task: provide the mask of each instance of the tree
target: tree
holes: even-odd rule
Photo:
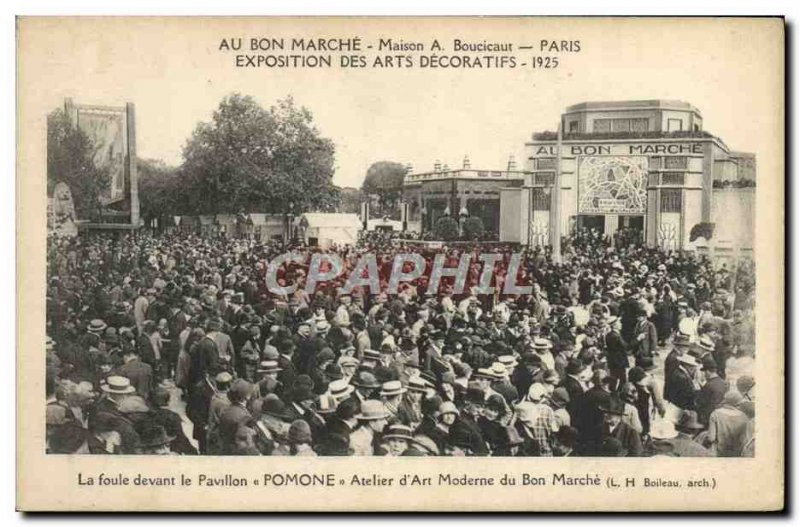
[[[439,240],[448,241],[456,240],[459,235],[459,226],[456,220],[448,216],[443,216],[436,221],[434,228],[435,235]]]
[[[394,216],[399,211],[398,202],[402,194],[402,189],[404,178],[407,173],[407,168],[403,165],[399,163],[391,161],[380,161],[372,164],[369,168],[362,186],[362,190],[365,194],[370,195],[377,196],[379,207],[378,215],[385,216]]]
[[[350,187],[344,187],[339,189],[341,197],[341,203],[339,208],[339,212],[344,213],[351,213],[360,214],[361,210],[360,207],[365,197],[363,192],[358,189]]]
[[[47,189],[50,194],[58,182],[65,182],[70,189],[78,218],[89,218],[99,213],[102,206],[101,197],[110,187],[108,170],[96,167],[93,160],[94,146],[90,138],[73,124],[64,110],[58,108],[47,116]]]
[[[181,191],[178,168],[167,166],[163,161],[138,159],[137,166],[139,182],[140,209],[142,218],[146,221],[164,216],[178,215],[187,212],[191,215],[191,211],[184,210],[185,204],[181,203],[181,198],[185,194]]]
[[[476,216],[471,216],[463,219],[463,228],[464,238],[468,240],[478,240],[484,235],[484,227],[481,218]]]
[[[181,172],[181,183],[186,193],[186,200],[193,213],[234,213],[242,210],[249,211],[285,212],[292,202],[297,213],[307,210],[330,210],[338,202],[338,193],[332,182],[334,167],[334,146],[331,140],[324,138],[314,126],[312,115],[307,109],[296,107],[290,96],[266,110],[251,97],[235,93],[222,100],[211,121],[199,123],[183,150],[184,162]]]

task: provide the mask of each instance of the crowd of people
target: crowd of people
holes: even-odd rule
[[[752,264],[742,262],[733,271],[690,253],[611,243],[580,229],[565,240],[560,263],[545,248],[525,249],[516,284],[531,286],[529,294],[502,295],[512,246],[493,245],[489,250],[503,255],[493,272],[494,294],[475,294],[481,272],[480,245],[422,251],[428,267],[423,275],[393,291],[386,290],[394,255],[409,250],[395,240],[366,236],[358,246],[331,247],[350,269],[365,252],[376,254],[381,291],[361,287],[342,293],[346,272],[305,292],[308,263],[289,262],[277,271],[280,286],[299,285],[292,294],[274,294],[264,282],[266,266],[284,248],[248,239],[144,233],[95,234],[48,238],[46,419],[48,453],[224,455],[563,456],[753,456],[755,379],[748,375],[728,376],[730,358],[754,355],[753,300],[755,283]],[[427,292],[431,263],[436,252],[446,252],[448,265],[455,267],[465,251],[474,254],[463,293],[454,292],[453,278],[444,278],[438,292]],[[317,248],[294,247],[309,257]]]

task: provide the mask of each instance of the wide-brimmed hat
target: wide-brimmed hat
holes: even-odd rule
[[[108,326],[103,320],[99,319],[92,319],[87,327],[87,331],[94,333],[98,333],[104,331]]]
[[[331,414],[335,412],[337,407],[338,402],[336,398],[329,394],[321,394],[315,401],[315,409],[318,413],[322,415]]]
[[[540,350],[553,349],[553,344],[549,339],[541,338],[536,338],[533,340],[532,347],[535,349]]]
[[[619,415],[624,415],[625,409],[625,404],[619,397],[612,396],[605,404],[601,404],[599,408],[601,412],[610,414]]]
[[[381,386],[374,374],[370,372],[366,371],[360,371],[356,376],[352,382],[354,386],[363,388],[374,389],[380,388]]]
[[[328,393],[332,396],[337,399],[343,399],[347,397],[354,392],[355,388],[350,384],[346,381],[342,379],[338,379],[330,382],[328,386]]]
[[[401,424],[393,424],[388,427],[382,437],[383,440],[394,439],[402,439],[408,441],[412,441],[412,429],[408,426]]]
[[[699,338],[696,344],[698,348],[699,348],[707,352],[713,352],[715,348],[715,344],[714,341],[707,337],[704,336]]]
[[[410,391],[424,393],[426,392],[430,384],[423,379],[419,377],[414,377],[409,379],[407,385],[407,389]]]
[[[278,361],[274,360],[265,360],[260,362],[256,372],[261,373],[277,373],[284,370],[279,366]]]
[[[480,368],[472,374],[472,378],[475,379],[482,378],[491,380],[495,380],[496,376],[492,369],[488,368]]]
[[[142,448],[154,448],[169,444],[175,439],[175,436],[169,436],[163,426],[153,423],[142,427],[138,430],[139,440],[139,446]]]
[[[132,395],[134,396],[127,397],[120,403],[117,409],[121,414],[140,413],[146,413],[150,411],[150,409],[144,399],[137,395]]]
[[[512,355],[502,355],[497,358],[498,362],[502,364],[506,367],[512,366],[513,367],[517,365],[517,359]]]
[[[111,394],[128,394],[133,393],[136,391],[127,377],[121,376],[109,376],[101,386],[101,389],[105,392]]]
[[[265,398],[262,404],[261,411],[263,413],[283,420],[287,420],[291,417],[287,411],[285,403],[280,399],[273,395]]]
[[[699,367],[701,365],[697,361],[694,356],[688,354],[684,354],[677,358],[678,362],[687,366],[695,367]]]
[[[659,440],[674,439],[678,434],[674,424],[670,421],[665,419],[659,419],[651,424],[650,434],[653,439]]]
[[[375,400],[366,400],[361,405],[361,412],[355,416],[359,420],[377,420],[386,419],[388,415],[382,402]]]
[[[366,360],[380,361],[381,357],[381,353],[379,351],[370,349],[365,349],[363,354],[363,358]]]
[[[440,451],[435,441],[429,437],[425,435],[417,434],[419,435],[415,435],[411,438],[411,442],[421,449],[427,454],[436,456],[440,455]]]
[[[402,384],[399,380],[392,380],[383,383],[380,393],[381,396],[390,397],[400,395],[406,392],[407,390]]]
[[[698,420],[697,412],[690,410],[684,410],[681,414],[679,419],[675,426],[675,428],[681,431],[685,430],[692,433],[705,428]]]
[[[716,361],[712,355],[704,355],[701,361],[701,370],[706,371],[718,371],[718,366]]]

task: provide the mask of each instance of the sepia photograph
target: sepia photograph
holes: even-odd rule
[[[18,426],[26,457],[70,472],[55,485],[76,493],[182,487],[293,488],[292,500],[301,500],[306,486],[396,492],[405,486],[513,490],[511,509],[541,508],[522,497],[536,487],[589,486],[589,492],[661,492],[665,501],[698,496],[697,508],[738,507],[713,495],[717,487],[746,486],[730,470],[765,471],[764,503],[782,503],[783,409],[783,23],[781,19],[359,19],[268,19],[34,18],[18,19],[18,56],[21,128],[18,181],[36,216],[17,254],[41,253],[22,276],[42,294],[24,315],[30,346],[42,355],[17,367],[34,381],[17,402],[31,411]],[[354,511],[382,508],[376,496],[331,507]],[[23,311],[34,291],[21,289],[18,303]],[[638,47],[657,25],[664,34]],[[731,49],[742,38],[752,39],[749,50]],[[640,507],[630,497],[609,508]],[[431,504],[411,501],[412,510],[430,510]],[[493,507],[479,498],[473,510]],[[327,458],[356,457],[345,465]]]

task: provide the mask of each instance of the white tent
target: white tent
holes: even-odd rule
[[[326,249],[333,244],[346,245],[344,244],[354,245],[358,239],[358,233],[362,228],[362,224],[357,214],[327,213],[304,213],[294,221],[297,228],[297,236],[303,240],[307,245],[318,246]]]

